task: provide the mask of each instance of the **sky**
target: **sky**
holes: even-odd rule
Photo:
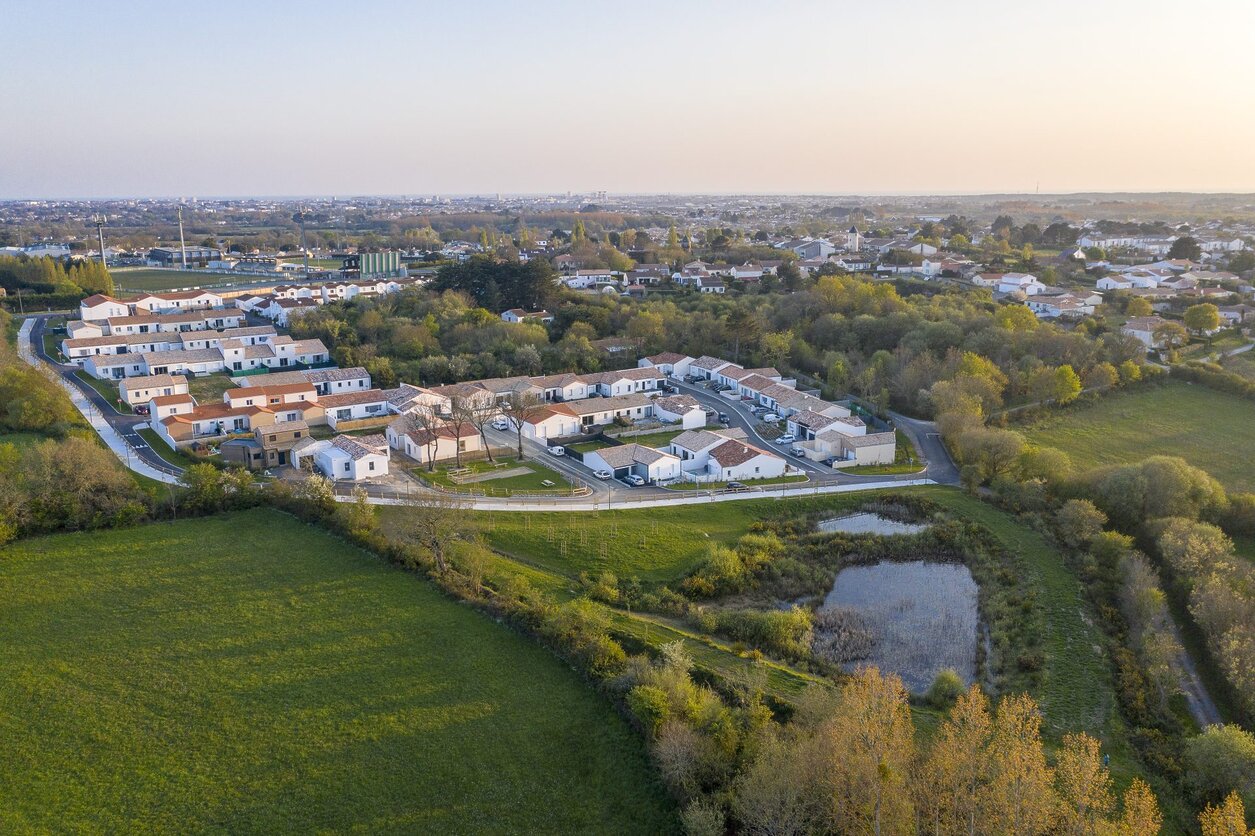
[[[844,194],[1123,191],[1255,191],[1255,4],[1247,0],[1058,0],[1037,3],[926,0],[798,1],[481,2],[224,0],[217,2],[9,1],[0,10],[0,199],[153,196],[551,193],[555,192]]]

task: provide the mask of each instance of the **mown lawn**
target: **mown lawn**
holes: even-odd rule
[[[154,268],[114,268],[109,271],[119,292],[131,291],[156,292],[200,286],[222,285],[248,282],[250,278],[221,274]],[[251,277],[255,281],[260,281],[260,277]]]
[[[610,442],[599,439],[593,440],[566,445],[566,448],[581,453],[586,453],[615,446]]]
[[[259,511],[111,532],[63,535],[19,542],[0,551],[0,669],[0,831],[229,832],[393,831],[398,832],[672,832],[678,826],[636,734],[580,678],[533,642],[444,597],[424,582],[277,512]]]
[[[151,447],[156,454],[168,463],[180,468],[185,468],[195,464],[205,463],[205,459],[183,451],[171,448],[167,442],[152,429],[147,427],[137,430],[137,434]]]
[[[225,392],[236,387],[235,383],[230,375],[223,373],[201,376],[187,376],[189,393],[194,398],[198,404],[221,403]]]
[[[525,460],[521,462],[514,458],[498,459],[497,465],[484,461],[466,463],[464,467],[476,475],[510,471],[521,468],[527,469],[529,473],[512,476],[471,482],[456,483],[447,471],[454,468],[439,467],[432,472],[421,466],[411,470],[415,476],[446,488],[465,491],[477,491],[489,496],[504,496],[517,492],[561,490],[570,488],[570,484],[563,475],[537,462]],[[546,480],[553,484],[545,485]]]
[[[617,438],[624,443],[635,443],[647,447],[658,449],[665,447],[677,436],[687,431],[680,429],[655,432],[636,436],[625,436]]]
[[[1255,472],[1250,465],[1250,451],[1255,448],[1255,403],[1196,384],[1170,380],[1164,384],[1111,392],[1095,401],[1063,409],[1019,429],[1034,443],[1056,447],[1069,454],[1077,468],[1136,462],[1153,455],[1179,456],[1210,473],[1230,490],[1255,491]]]
[[[108,381],[95,378],[85,370],[74,371],[74,376],[91,387],[105,399],[114,410],[122,414],[133,414],[131,407],[121,400],[117,381]]]

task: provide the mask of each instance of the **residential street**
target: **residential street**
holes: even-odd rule
[[[561,473],[577,486],[587,486],[592,493],[586,496],[506,499],[465,496],[467,504],[487,510],[595,510],[621,506],[643,507],[756,498],[806,495],[922,484],[958,484],[958,473],[932,423],[891,414],[898,427],[911,438],[928,465],[923,473],[859,476],[791,456],[756,431],[759,423],[741,402],[723,398],[702,387],[674,381],[680,390],[695,397],[699,402],[729,416],[730,426],[742,429],[753,443],[784,456],[792,465],[806,473],[808,482],[774,485],[742,492],[706,491],[675,491],[655,486],[631,487],[617,480],[598,481],[584,465],[569,457],[549,455],[546,445],[524,438],[524,454]],[[74,374],[78,367],[59,364],[43,350],[43,337],[50,314],[29,317],[18,340],[28,363],[39,357],[60,375],[64,384],[75,393],[75,402],[115,454],[131,469],[160,481],[175,482],[181,470],[162,459],[136,431],[146,423],[146,417],[119,413],[110,401]],[[366,484],[365,488],[372,501],[383,503],[403,502],[406,496],[427,491],[416,482],[403,493],[391,486]],[[516,450],[518,442],[515,431],[486,430],[488,443],[494,448]],[[340,492],[346,496],[353,486],[341,486]]]

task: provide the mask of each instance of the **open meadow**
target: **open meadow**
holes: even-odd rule
[[[1078,468],[1136,462],[1155,455],[1178,456],[1213,475],[1229,490],[1255,491],[1255,472],[1250,465],[1250,451],[1255,448],[1255,403],[1196,384],[1170,380],[1165,383],[1111,392],[1096,400],[1054,411],[1030,424],[1017,427],[1032,442],[1064,450]]]
[[[98,533],[60,535],[18,542],[0,550],[0,669],[0,831],[208,831],[599,832],[654,833],[676,830],[674,815],[648,764],[641,740],[586,683],[537,644],[442,596],[425,582],[278,512],[257,511]]]

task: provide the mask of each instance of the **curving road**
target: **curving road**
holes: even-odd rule
[[[64,385],[74,390],[81,399],[76,404],[109,447],[133,470],[160,481],[176,481],[182,470],[161,458],[136,431],[147,425],[147,417],[119,413],[116,408],[93,387],[78,378],[75,373],[79,367],[74,364],[62,364],[45,352],[43,338],[50,315],[39,315],[28,318],[22,327],[27,336],[27,350],[45,363],[59,375]],[[99,425],[103,422],[112,432],[113,437]],[[138,462],[142,467],[134,466]]]
[[[864,477],[785,455],[792,466],[806,473],[807,483],[785,484],[737,493],[714,491],[680,492],[654,486],[630,487],[616,480],[602,481],[593,477],[590,469],[574,459],[549,455],[545,444],[524,438],[524,454],[560,472],[575,484],[589,487],[592,493],[583,497],[495,499],[479,497],[461,498],[477,508],[509,510],[540,509],[598,510],[622,505],[635,507],[819,494],[922,484],[958,484],[958,473],[931,423],[896,415],[892,417],[913,442],[927,466],[919,473]],[[77,365],[60,363],[44,351],[43,340],[50,314],[28,317],[19,340],[27,361],[36,364],[38,357],[59,375],[63,384],[72,391],[77,405],[106,443],[130,469],[161,481],[176,482],[182,470],[160,457],[136,432],[148,423],[145,417],[119,413],[108,399],[76,376]],[[677,387],[718,412],[728,413],[731,427],[738,427],[764,448],[784,453],[757,431],[760,423],[741,402],[730,401],[698,386],[672,381]],[[404,501],[408,495],[428,490],[415,483],[402,489],[370,484],[364,486],[372,500],[381,503]],[[517,436],[513,431],[486,430],[489,444],[495,448],[517,449]]]

